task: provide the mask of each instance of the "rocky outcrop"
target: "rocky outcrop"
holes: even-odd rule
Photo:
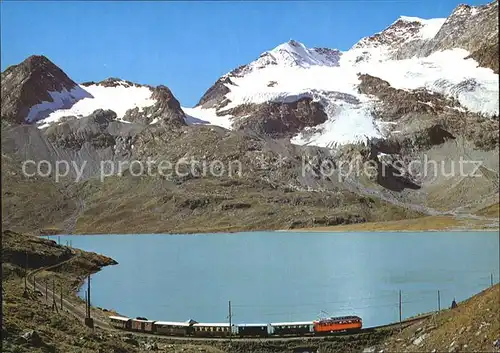
[[[230,101],[224,96],[231,91],[227,86],[234,84],[228,76],[223,76],[214,83],[205,93],[200,99],[196,106],[200,106],[205,109],[210,108],[214,108],[218,109],[223,107],[227,105]]]
[[[86,117],[78,119],[75,118],[59,124],[50,126],[45,133],[49,141],[58,147],[71,149],[77,151],[81,149],[84,144],[89,144],[92,148],[97,149],[115,148],[117,144],[117,136],[110,130],[110,124],[116,120],[116,113],[110,110],[104,110],[100,109],[95,111],[90,115]],[[116,122],[114,124],[125,124]]]
[[[3,247],[2,256],[2,262],[9,263],[25,268],[27,263],[28,268],[37,268],[54,265],[69,259],[74,255],[69,248],[57,245],[55,241],[24,235],[6,229],[2,233],[2,243]]]
[[[392,49],[396,49],[406,43],[415,41],[415,40],[419,41],[419,33],[424,26],[421,22],[412,19],[400,18],[390,26],[384,30],[371,36],[364,38],[357,43],[353,48],[376,48],[384,46]]]
[[[498,42],[498,1],[496,0],[484,6],[471,6],[463,4],[458,6],[448,18],[434,38],[426,45],[422,54],[424,56],[436,51],[455,48],[462,48],[472,53],[485,45],[490,45]]]
[[[128,121],[145,124],[155,123],[159,123],[177,127],[180,126],[186,125],[185,120],[185,115],[181,108],[180,104],[168,87],[162,85],[155,87],[152,91],[151,98],[157,102],[153,105],[142,109],[136,108],[128,110],[125,114],[123,120]]]
[[[403,144],[410,145],[418,149],[422,149],[441,144],[448,140],[453,139],[457,136],[463,136],[472,142],[479,148],[490,150],[495,148],[499,144],[498,129],[498,120],[485,118],[478,114],[470,112],[463,108],[458,101],[440,94],[421,89],[417,90],[402,90],[391,87],[389,83],[377,77],[365,74],[358,76],[361,82],[358,89],[362,93],[377,97],[380,101],[376,109],[376,115],[384,121],[389,121],[395,123],[391,130],[400,132],[392,136]]]
[[[459,102],[452,98],[444,97],[443,95],[422,89],[412,91],[393,88],[388,82],[376,77],[366,74],[358,76],[361,82],[358,88],[360,93],[376,96],[383,102],[383,111],[379,112],[384,121],[394,121],[409,113],[415,113],[436,115],[442,113],[447,109],[460,106]]]
[[[292,136],[306,127],[313,127],[325,122],[327,117],[321,104],[312,100],[312,98],[304,97],[294,102],[286,103],[271,102],[260,104],[254,104],[242,105],[226,112],[236,117],[233,127],[239,130],[247,130],[275,138],[288,137]]]
[[[499,47],[498,40],[492,44],[486,44],[475,51],[469,56],[465,59],[473,59],[478,62],[479,66],[484,67],[490,68],[497,74],[499,74]]]
[[[43,118],[56,109],[69,108],[77,101],[85,97],[90,97],[90,94],[82,89],[72,80],[57,66],[44,56],[33,55],[28,58],[19,64],[8,67],[1,75],[1,113],[2,121],[15,124],[21,124],[27,122],[33,122]]]
[[[116,87],[120,86],[127,87],[143,87],[147,85],[143,85],[129,81],[114,77],[111,77],[104,80],[98,82],[92,81],[88,81],[81,84],[81,85],[86,87],[87,86],[95,85],[105,87]]]

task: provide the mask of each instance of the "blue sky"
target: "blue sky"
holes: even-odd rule
[[[426,18],[447,17],[458,4],[464,2],[459,0],[363,1],[272,1],[139,2],[61,1],[48,2],[36,1],[1,1],[1,69],[20,62],[30,55],[43,54],[60,67],[76,82],[97,81],[110,77],[117,77],[141,83],[154,85],[163,84],[170,87],[183,106],[193,106],[217,78],[236,67],[254,60],[263,52],[293,38],[310,47],[328,47],[346,50],[363,37],[382,30],[402,15]],[[470,5],[482,4],[487,1],[471,0]]]

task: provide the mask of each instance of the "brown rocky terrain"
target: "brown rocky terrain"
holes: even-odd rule
[[[64,269],[43,272],[37,275],[37,280],[42,282],[46,279],[57,282],[57,288],[64,288],[64,295],[75,299],[73,292],[81,283],[82,276],[98,271],[104,266],[116,264],[114,260],[98,254],[85,252],[57,244],[53,241],[7,230],[2,225],[2,289],[3,309],[2,332],[2,352],[105,352],[130,351],[123,342],[103,335],[94,333],[66,311],[62,310],[55,310],[51,307],[52,303],[46,303],[41,293],[32,290],[32,283],[25,291],[24,276],[28,267],[28,272],[66,262]]]
[[[304,97],[293,102],[287,103],[270,102],[262,104],[251,104],[239,106],[235,108],[224,111],[224,114],[230,114],[234,116],[233,128],[239,130],[249,130],[258,134],[277,138],[290,137],[307,127],[314,127],[326,121],[327,117],[320,102],[315,102],[310,98]],[[239,120],[238,117],[246,117]]]
[[[314,176],[314,172],[308,171],[302,177],[300,153],[308,152],[312,158],[328,151],[315,148],[304,149],[290,144],[284,144],[206,126],[171,128],[157,126],[145,129],[127,143],[120,154],[126,160],[132,160],[125,152],[130,153],[134,160],[146,161],[148,157],[154,160],[176,161],[182,158],[204,161],[208,164],[219,159],[227,167],[236,160],[241,163],[241,175],[236,174],[239,168],[235,169],[232,176],[227,173],[220,177],[202,176],[203,164],[181,177],[148,176],[145,170],[134,177],[127,166],[121,176],[108,177],[101,183],[98,172],[100,159],[93,161],[86,157],[88,174],[83,182],[75,183],[75,175],[63,178],[57,184],[54,179],[25,177],[20,170],[21,160],[4,158],[3,183],[16,186],[4,190],[3,207],[3,220],[10,227],[20,230],[38,230],[49,228],[87,233],[130,232],[185,232],[263,229],[278,229],[319,224],[335,224],[416,217],[421,212],[392,205],[388,202],[369,197],[364,197],[342,188],[335,180],[329,181]],[[97,156],[103,153],[100,139],[95,140],[95,134],[79,134],[77,142],[71,142],[75,147],[91,144]],[[55,137],[54,127],[47,130],[53,140],[52,145],[60,154],[67,150],[66,143]],[[307,186],[324,182],[331,184],[329,192],[307,192]],[[37,202],[33,204],[32,185],[38,185]],[[13,137],[11,132],[4,141]],[[73,123],[81,124],[81,118]],[[39,145],[35,153],[41,153]]]
[[[384,344],[374,347],[372,351],[397,352],[500,352],[500,322],[499,318],[500,308],[500,285],[498,284],[459,304],[457,308],[444,310],[420,323],[407,327],[387,340]]]

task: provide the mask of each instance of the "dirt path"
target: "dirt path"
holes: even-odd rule
[[[35,282],[35,286],[34,290],[40,292],[44,297],[47,292],[46,302],[50,305],[54,305],[51,303],[55,303],[55,310],[61,310],[61,297],[59,293],[54,293],[51,287],[46,288],[41,282]],[[63,297],[63,309],[84,323],[86,314],[85,306],[82,304],[77,304],[68,300]],[[50,266],[37,269],[31,272],[26,276],[29,283],[33,284],[33,278],[38,273],[45,271],[49,271],[59,267],[73,260],[80,255],[76,254],[74,256],[60,263]],[[103,329],[111,329],[111,326],[106,322],[94,317],[94,326]]]

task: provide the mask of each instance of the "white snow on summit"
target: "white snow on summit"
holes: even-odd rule
[[[275,48],[267,52],[266,53],[272,56],[275,60],[275,65],[288,66],[299,66],[305,68],[313,66],[338,66],[339,51],[322,48],[308,48],[303,44],[294,40],[289,41],[279,45]]]
[[[78,101],[70,108],[57,110],[52,113],[46,118],[41,121],[39,127],[42,128],[47,126],[51,123],[59,121],[63,116],[70,116],[83,117],[89,115],[98,109],[109,109],[114,111],[117,115],[117,120],[122,120],[127,110],[132,109],[137,107],[141,109],[154,104],[155,100],[151,98],[152,91],[148,87],[138,86],[130,86],[124,82],[114,87],[105,87],[101,85],[79,86],[78,88],[87,92],[91,95]]]

